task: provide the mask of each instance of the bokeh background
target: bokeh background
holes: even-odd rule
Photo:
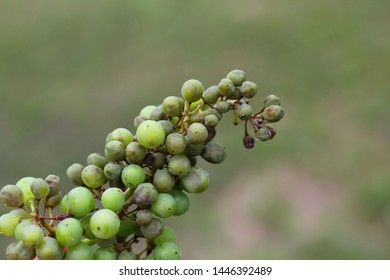
[[[0,185],[13,183],[25,176],[44,177],[49,174],[60,174],[65,190],[72,185],[65,175],[66,167],[75,162],[84,163],[91,152],[102,152],[106,134],[117,127],[133,128],[133,119],[146,104],[159,104],[167,95],[180,95],[181,83],[190,78],[200,79],[206,87],[215,84],[232,69],[246,70],[248,79],[259,84],[258,103],[268,94],[278,94],[286,111],[285,117],[277,126],[278,134],[273,141],[257,144],[253,150],[245,150],[241,143],[243,129],[232,125],[233,118],[226,116],[218,131],[217,140],[226,146],[228,156],[222,165],[200,164],[211,173],[211,185],[206,193],[191,196],[191,209],[186,215],[167,219],[164,223],[175,227],[184,259],[390,259],[390,163],[389,159],[390,121],[390,39],[388,35],[390,2],[386,0],[270,1],[261,0],[133,1],[51,1],[37,0],[33,1],[1,1],[0,9]],[[0,258],[5,259],[5,249],[11,238],[0,237]],[[0,206],[1,215],[8,210]]]

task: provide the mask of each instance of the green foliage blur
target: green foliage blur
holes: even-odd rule
[[[233,127],[233,117],[225,116],[215,138],[227,147],[228,156],[221,165],[201,164],[211,175],[211,185],[206,193],[191,196],[191,209],[184,216],[166,219],[164,223],[175,228],[184,259],[390,259],[390,177],[389,166],[390,39],[388,35],[390,2],[386,0],[363,1],[335,0],[324,1],[300,0],[181,1],[177,0],[113,1],[54,1],[37,0],[33,1],[1,1],[0,9],[0,185],[15,183],[23,176],[46,177],[49,173],[61,176],[65,193],[72,185],[65,175],[66,167],[75,162],[84,163],[91,152],[103,152],[106,134],[118,127],[126,127],[134,132],[133,119],[143,107],[149,104],[158,105],[167,95],[180,95],[181,83],[190,78],[199,79],[206,87],[216,83],[232,69],[246,70],[248,79],[259,84],[258,96],[253,100],[259,104],[267,94],[275,94],[280,97],[286,113],[284,119],[276,125],[279,134],[271,141],[257,144],[253,150],[245,150],[241,141],[244,131],[242,126]],[[0,259],[5,259],[5,249],[11,238],[0,237]],[[9,210],[0,206],[0,215]]]

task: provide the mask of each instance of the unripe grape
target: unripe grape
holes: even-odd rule
[[[267,107],[266,107],[263,112],[263,116],[264,120],[271,123],[280,121],[283,117],[284,116],[284,112],[282,107],[278,105],[271,105]]]
[[[69,179],[76,185],[84,185],[84,183],[82,179],[81,174],[84,168],[84,166],[78,163],[74,163],[67,169],[66,173]]]
[[[1,202],[10,207],[18,207],[22,205],[23,203],[23,193],[21,189],[18,186],[14,185],[5,185],[0,191],[0,196]]]
[[[170,116],[172,117],[176,117],[180,116],[183,112],[184,108],[184,103],[182,98],[175,96],[169,96],[165,98],[162,103],[162,109],[165,114]]]
[[[24,177],[17,182],[16,185],[17,186],[19,187],[23,194],[23,203],[28,206],[30,201],[31,203],[33,198],[34,200],[34,195],[31,190],[31,185],[32,181],[36,178],[32,177]]]
[[[72,247],[68,248],[67,252],[66,253],[65,260],[92,260],[93,258],[93,252],[91,247],[87,244],[83,242],[79,242],[79,243]]]
[[[235,86],[241,86],[244,81],[245,83],[246,77],[246,73],[242,70],[233,70],[227,74],[227,78],[231,80]]]
[[[193,79],[189,79],[191,80],[188,80],[182,85],[181,92],[182,95],[185,100],[190,103],[198,101],[201,98],[204,91],[204,87],[200,81]]]
[[[96,260],[116,260],[117,258],[115,251],[111,248],[98,248],[94,251],[93,255],[93,259]]]
[[[238,115],[241,120],[245,120],[249,118],[254,112],[253,107],[250,105],[246,103],[241,103],[236,109]]]
[[[165,242],[175,242],[176,240],[176,234],[174,230],[170,227],[169,226],[165,226],[163,232],[157,237],[153,240],[153,243],[156,245],[160,245]]]
[[[61,199],[60,204],[60,210],[62,214],[68,213],[69,209],[68,204],[66,200],[67,199],[67,195],[66,195]]]
[[[255,133],[255,137],[259,140],[263,141],[267,141],[273,138],[276,132],[270,127],[267,125],[266,125],[262,127],[257,131]]]
[[[145,121],[149,119],[143,116],[136,116],[133,123],[136,130],[140,124]]]
[[[136,134],[137,135],[137,139],[140,144],[146,148],[151,149],[152,149],[156,148],[162,144],[163,144],[165,137],[165,133],[164,129],[161,124],[155,121],[151,120],[148,120],[143,122],[138,126]]]
[[[217,126],[219,121],[217,117],[217,116],[214,115],[214,114],[210,114],[205,117],[205,126],[209,127],[213,127]]]
[[[168,162],[168,169],[170,173],[174,175],[179,177],[183,177],[188,175],[191,169],[191,164],[189,160],[186,156],[182,155],[175,155],[170,158]]]
[[[16,227],[14,233],[16,240],[21,241],[22,239],[22,233],[25,227],[31,225],[32,223],[32,221],[30,220],[22,220]]]
[[[225,113],[229,111],[230,109],[230,104],[228,102],[224,101],[218,101],[215,105],[216,110],[221,113]]]
[[[73,189],[67,194],[66,198],[66,202],[68,210],[71,214],[77,217],[82,217],[86,215],[93,209],[94,205],[94,198],[92,193],[89,189],[80,186]]]
[[[166,169],[160,169],[155,172],[153,179],[153,184],[158,192],[168,192],[172,190],[175,185],[176,180],[175,179],[173,175]]]
[[[62,259],[64,255],[64,251],[62,247],[55,238],[49,237],[44,237],[42,241],[36,248],[36,253],[37,257],[41,260],[60,260]]]
[[[125,197],[123,191],[118,188],[109,188],[103,192],[102,197],[101,195],[101,200],[103,207],[111,210],[115,212],[122,208],[125,202]]]
[[[281,105],[281,103],[280,98],[275,95],[271,94],[272,95],[268,95],[265,99],[263,103],[264,107],[267,107],[271,105]]]
[[[57,195],[60,191],[60,185],[59,187],[60,181],[60,177],[56,175],[48,175],[45,179],[45,180],[48,184],[50,188],[50,190],[48,196],[49,197],[53,197]]]
[[[255,83],[248,81],[246,81],[241,85],[240,90],[242,95],[247,98],[251,98],[255,96],[257,92],[257,85]]]
[[[235,87],[233,83],[230,79],[224,78],[219,82],[218,87],[219,90],[221,95],[223,96],[230,97],[233,93],[235,89]]]
[[[31,190],[34,195],[35,198],[40,200],[41,199],[45,198],[49,193],[50,192],[50,188],[47,182],[40,178],[37,178],[33,180],[31,184]]]
[[[166,114],[163,110],[161,105],[157,106],[155,109],[154,108],[150,114],[150,120],[154,120],[157,121],[162,120],[166,118]]]
[[[133,198],[135,203],[140,206],[147,206],[151,204],[152,204],[152,202],[156,200],[158,193],[154,186],[150,183],[143,183],[139,185],[138,185],[133,194]]]
[[[92,232],[96,237],[104,239],[108,239],[114,236],[118,233],[120,225],[120,220],[116,213],[111,210],[107,209],[103,209],[96,211],[92,216],[90,222],[90,228]]]
[[[173,196],[168,193],[159,193],[156,198],[151,205],[151,211],[158,216],[162,218],[166,218],[173,215],[176,211],[176,201],[173,197]]]
[[[187,144],[187,140],[186,139],[182,134],[178,133],[172,133],[167,136],[165,142],[165,147],[168,153],[172,154],[173,155],[181,154],[185,149]]]
[[[208,136],[208,132],[206,127],[203,124],[199,123],[192,123],[188,128],[187,133],[188,139],[190,143],[198,144],[202,144],[206,142]]]
[[[151,222],[149,224],[143,225],[141,227],[141,231],[144,237],[150,239],[154,239],[162,233],[164,227],[162,223],[159,219],[155,218],[153,218]]]
[[[108,162],[107,160],[102,154],[98,153],[92,153],[87,157],[87,161],[88,165],[95,165],[103,169]]]
[[[8,259],[15,260],[32,260],[35,256],[35,250],[32,248],[26,246],[20,241],[21,242],[16,242],[12,243],[7,247],[6,254]]]
[[[216,102],[221,95],[221,93],[218,87],[219,86],[214,85],[208,88],[204,91],[202,96],[205,102],[209,103],[207,104],[212,104],[216,103]]]
[[[62,193],[61,192],[61,191],[56,194],[56,195],[49,197],[47,201],[46,202],[46,207],[49,208],[54,208],[58,205],[59,205],[63,197]]]
[[[165,132],[165,136],[167,136],[172,133],[174,132],[174,126],[171,121],[165,120],[161,120],[157,122],[162,125],[162,126]]]
[[[108,239],[104,239],[98,238],[97,237],[94,239],[96,244],[97,245],[101,248],[109,248],[113,246],[116,242],[117,240],[116,236],[114,236]]]
[[[138,163],[142,161],[145,158],[146,154],[146,149],[138,142],[130,142],[126,147],[125,151],[127,159],[131,162],[129,163]]]
[[[157,246],[154,250],[154,259],[157,260],[179,260],[181,256],[181,251],[177,244],[173,242],[165,242]]]
[[[183,214],[189,210],[190,205],[190,201],[187,195],[182,191],[176,190],[174,190],[169,193],[174,197],[174,198],[176,201],[176,210],[174,214],[175,216],[179,216]]]
[[[185,155],[189,157],[193,157],[197,156],[201,154],[204,148],[204,144],[199,144],[187,143],[186,148],[184,152]]]
[[[201,168],[197,167],[192,167],[190,172],[188,176],[181,178],[181,185],[183,189],[184,190],[191,193],[199,193],[203,192],[208,188],[209,182],[209,177],[208,173]]]
[[[226,154],[225,147],[223,146],[219,143],[215,141],[209,141],[204,147],[203,151],[201,155],[203,159],[204,159],[210,163],[216,164],[220,163],[226,158]]]
[[[153,217],[149,210],[146,209],[142,209],[138,211],[136,215],[136,220],[137,224],[141,225],[146,225],[150,223],[152,221]]]
[[[123,182],[127,187],[135,189],[137,186],[145,181],[145,173],[143,169],[139,166],[134,164],[130,164],[123,169],[121,176]]]
[[[100,187],[104,184],[106,183],[107,179],[104,175],[104,173],[103,169],[95,165],[87,165],[83,170],[81,176],[83,181],[85,185],[91,188],[96,188]]]
[[[199,99],[198,101],[191,103],[190,107],[190,111],[194,111],[195,110],[199,107],[202,108],[204,104],[204,103],[203,99]]]
[[[240,89],[240,87],[236,87],[234,91],[230,97],[228,98],[232,100],[237,100],[242,98],[243,97],[242,93]]]
[[[0,217],[0,234],[2,234],[6,236],[13,236],[15,232],[15,230],[20,221],[20,219],[17,215],[9,213],[7,213],[1,216]]]
[[[120,260],[136,260],[137,258],[137,257],[133,252],[125,251],[121,251],[118,255],[117,259]]]
[[[14,209],[10,211],[9,214],[14,215],[21,221],[21,220],[30,219],[31,217],[31,215],[24,210],[22,209]]]
[[[35,247],[40,244],[43,240],[44,236],[44,232],[41,227],[35,224],[31,224],[24,227],[24,228],[21,234],[21,240],[25,246],[30,247]]]
[[[127,237],[132,234],[136,231],[136,224],[133,222],[125,220],[120,220],[120,226],[118,231],[117,236],[122,237]]]
[[[150,119],[150,113],[158,106],[152,105],[148,105],[146,106],[141,110],[139,115],[147,119]]]
[[[116,162],[119,161],[123,160],[126,158],[125,147],[121,141],[117,140],[111,140],[105,144],[105,148],[104,153],[108,160]]]
[[[117,140],[121,142],[125,148],[129,143],[133,141],[133,136],[132,132],[125,128],[117,128],[110,133],[108,138],[110,142],[112,140]]]
[[[80,222],[74,218],[67,218],[63,220],[57,225],[55,232],[55,235],[58,242],[63,246],[67,246],[71,247],[77,244],[81,240],[83,233],[83,229]]]
[[[112,180],[116,180],[120,178],[121,176],[122,171],[124,167],[120,164],[112,162],[108,162],[104,167],[104,174],[107,179]],[[137,142],[133,142],[131,143],[135,143]]]

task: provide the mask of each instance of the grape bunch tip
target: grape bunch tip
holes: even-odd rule
[[[134,120],[135,134],[127,128],[116,128],[107,135],[103,153],[92,153],[87,157],[86,164],[74,163],[67,168],[66,175],[75,186],[67,194],[63,193],[59,176],[50,175],[45,178],[24,177],[14,184],[5,185],[0,191],[0,200],[13,210],[0,216],[0,234],[15,237],[15,241],[8,245],[6,252],[7,258],[17,260],[37,259],[48,260],[52,259],[79,260],[88,259],[153,260],[180,259],[181,251],[176,242],[176,233],[172,228],[163,224],[162,219],[185,214],[190,209],[190,195],[205,192],[209,186],[211,176],[202,168],[196,165],[200,158],[214,165],[223,162],[227,156],[224,146],[215,140],[218,125],[225,113],[232,112],[234,116],[234,126],[244,123],[244,135],[241,142],[248,150],[255,146],[256,140],[267,141],[275,137],[276,131],[273,124],[283,119],[284,113],[279,97],[269,94],[257,110],[249,103],[257,93],[258,85],[246,79],[246,73],[241,70],[233,70],[217,84],[205,89],[200,81],[193,79],[185,81],[181,88],[181,96],[167,96],[159,106],[149,105],[143,108]],[[143,242],[143,249],[133,245]],[[250,127],[254,133],[249,133]]]

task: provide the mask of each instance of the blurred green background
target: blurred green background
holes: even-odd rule
[[[246,70],[248,79],[259,84],[258,103],[268,94],[278,94],[286,111],[285,117],[277,126],[278,134],[273,141],[257,144],[253,150],[245,150],[241,143],[243,127],[233,127],[231,115],[224,118],[216,139],[227,147],[228,156],[222,165],[201,164],[211,175],[211,185],[206,193],[191,196],[191,210],[185,215],[165,220],[165,224],[174,226],[185,259],[390,259],[390,163],[389,159],[390,39],[388,35],[390,2],[386,0],[342,0],[316,1],[308,0],[172,1],[50,1],[37,0],[33,1],[1,1],[0,8],[0,185],[13,183],[25,176],[44,177],[49,174],[60,174],[65,189],[72,187],[65,175],[66,168],[75,161],[84,164],[89,153],[103,151],[106,134],[117,127],[127,127],[133,131],[133,119],[144,105],[159,104],[167,95],[180,95],[181,83],[190,78],[199,79],[206,87],[215,84],[232,69]],[[0,259],[5,259],[5,248],[12,239],[0,237]],[[0,214],[8,210],[0,206]]]

